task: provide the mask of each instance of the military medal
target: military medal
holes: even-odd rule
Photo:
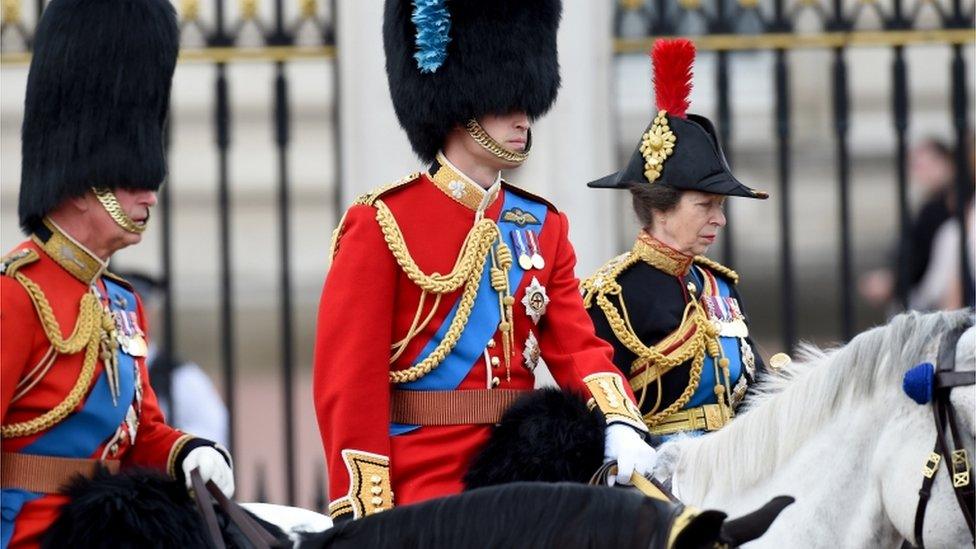
[[[540,283],[536,277],[533,277],[530,285],[526,288],[524,297],[521,302],[526,308],[526,313],[532,320],[537,325],[542,315],[545,314],[546,308],[550,300],[547,295],[545,287]]]
[[[531,258],[529,254],[529,247],[524,234],[521,230],[517,229],[511,231],[512,240],[516,248],[519,266],[524,270],[530,270],[533,266]]]
[[[129,320],[129,325],[131,329],[129,349],[128,354],[135,357],[144,357],[148,355],[148,345],[145,338],[145,334],[139,325],[136,312],[128,312],[127,316]]]
[[[530,371],[534,371],[538,363],[541,353],[538,342],[533,332],[530,329],[524,346],[523,355],[525,367]]]
[[[531,262],[533,267],[538,270],[541,270],[545,268],[545,261],[540,252],[540,247],[538,242],[538,238],[535,232],[531,230],[527,230],[529,245],[531,252]]]

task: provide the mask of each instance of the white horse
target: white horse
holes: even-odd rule
[[[922,468],[936,439],[932,406],[915,404],[902,390],[903,373],[920,362],[934,362],[942,333],[965,322],[970,311],[944,313],[900,315],[884,326],[862,333],[845,346],[828,352],[804,345],[799,359],[758,386],[758,395],[748,409],[723,430],[702,437],[678,439],[661,446],[656,474],[660,478],[672,477],[676,495],[690,505],[721,509],[733,516],[752,509],[778,494],[793,495],[796,500],[754,545],[773,547],[897,547],[906,539],[914,544],[914,520],[922,479]],[[938,472],[924,521],[923,539],[927,548],[973,546],[944,462]],[[974,456],[974,388],[970,386],[953,388],[950,394],[969,457]],[[976,370],[976,329],[969,328],[956,347],[956,371]]]

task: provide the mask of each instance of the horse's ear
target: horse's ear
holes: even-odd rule
[[[721,511],[711,510],[700,511],[687,524],[682,526],[670,547],[674,549],[697,549],[717,547],[719,542],[723,539],[722,532],[722,527],[727,515]]]
[[[722,535],[723,541],[731,546],[737,546],[755,540],[763,535],[782,511],[788,506],[795,502],[795,498],[788,496],[777,496],[771,500],[758,510],[738,518],[726,521],[722,527]]]

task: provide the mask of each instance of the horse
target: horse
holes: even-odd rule
[[[798,359],[759,383],[745,410],[724,429],[699,437],[678,439],[661,445],[655,474],[659,479],[670,478],[676,497],[689,504],[718,508],[733,515],[775,494],[792,494],[797,500],[754,546],[758,547],[898,547],[902,542],[920,545],[914,530],[925,466],[931,468],[929,461],[936,433],[931,406],[921,406],[908,397],[908,371],[920,363],[932,362],[945,335],[969,326],[954,349],[956,372],[976,371],[976,330],[972,326],[972,310],[924,314],[906,313],[893,318],[888,324],[859,334],[848,345],[824,352],[811,345],[802,346]],[[957,502],[946,463],[934,473],[927,510],[922,508],[923,541],[926,547],[962,547],[974,543],[960,510],[964,497]],[[967,481],[972,499],[968,459],[974,452],[974,392],[972,387],[947,388],[949,407],[959,420],[957,448],[966,452],[958,466],[959,480]],[[942,350],[940,361],[954,356],[952,347]]]

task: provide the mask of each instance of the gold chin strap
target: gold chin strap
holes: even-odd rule
[[[471,137],[483,148],[494,156],[504,161],[516,164],[522,164],[528,157],[528,146],[532,141],[527,142],[527,147],[524,152],[513,151],[504,147],[490,136],[475,119],[471,119],[466,123],[465,128]]]
[[[147,227],[146,223],[137,223],[128,216],[124,210],[111,189],[93,187],[92,190],[96,197],[111,217],[115,223],[128,232],[136,234],[140,234],[144,232]]]

